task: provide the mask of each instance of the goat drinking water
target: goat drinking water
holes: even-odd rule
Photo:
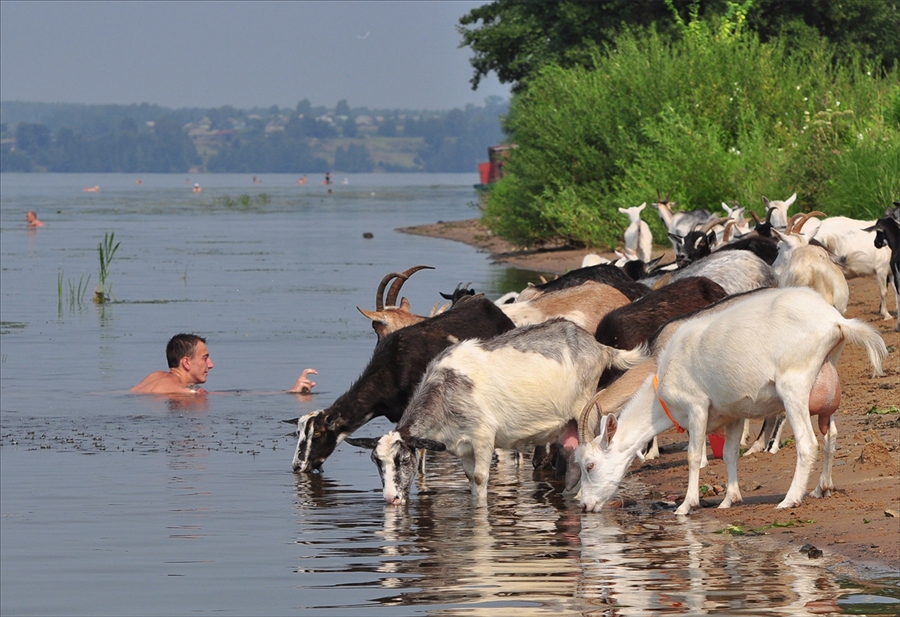
[[[726,427],[724,458],[728,477],[726,497],[719,507],[726,508],[742,500],[737,481],[737,463],[744,418],[765,418],[785,410],[797,442],[797,460],[793,481],[779,508],[792,507],[801,503],[818,446],[809,416],[819,415],[818,426],[826,438],[823,471],[813,495],[828,495],[833,487],[831,467],[836,446],[837,429],[831,416],[840,402],[840,386],[835,366],[846,341],[864,346],[877,375],[882,374],[881,366],[887,351],[884,341],[871,326],[855,319],[845,319],[816,292],[808,288],[762,289],[719,311],[699,316],[682,324],[660,354],[656,375],[647,378],[619,416],[602,416],[597,436],[590,441],[583,438],[574,455],[581,469],[583,509],[598,511],[616,490],[633,458],[649,439],[674,425],[689,430],[689,481],[685,500],[675,512],[686,515],[699,504],[699,473],[707,433]],[[765,340],[735,337],[735,324],[764,323],[769,334]]]

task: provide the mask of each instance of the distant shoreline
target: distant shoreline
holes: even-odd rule
[[[436,223],[402,228],[396,231],[410,234],[450,240],[462,242],[489,254],[494,263],[506,264],[519,269],[530,270],[550,275],[559,275],[581,266],[584,255],[593,252],[610,257],[615,257],[609,252],[583,248],[575,249],[564,247],[532,248],[528,249],[516,246],[496,236],[481,223],[479,219],[468,219],[459,221],[440,221]]]

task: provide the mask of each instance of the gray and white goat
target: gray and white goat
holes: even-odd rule
[[[577,421],[580,411],[595,392],[600,375],[608,366],[629,369],[644,360],[644,348],[627,351],[616,350],[597,343],[591,334],[567,320],[558,319],[544,323],[521,327],[486,341],[472,340],[461,342],[437,356],[430,365],[394,430],[376,439],[345,439],[349,444],[373,449],[372,456],[382,478],[385,502],[398,505],[407,501],[417,467],[417,449],[447,450],[460,457],[473,495],[481,506],[486,504],[489,471],[494,449],[522,449],[556,440],[573,420]]]
[[[669,234],[684,237],[698,226],[702,226],[714,217],[707,209],[697,209],[690,211],[678,212],[672,211],[677,202],[669,201],[669,193],[663,199],[658,190],[658,201],[651,206],[657,209],[661,220],[665,225]],[[672,244],[677,256],[681,254],[681,247],[673,240]]]
[[[574,455],[581,468],[581,504],[586,511],[599,511],[615,492],[632,460],[650,438],[674,426],[689,431],[689,480],[685,499],[675,512],[684,516],[700,504],[699,475],[707,433],[726,428],[724,458],[728,477],[726,495],[719,508],[727,508],[743,500],[738,487],[737,464],[744,418],[764,418],[786,411],[797,442],[797,460],[793,481],[779,508],[795,507],[802,501],[818,447],[810,416],[819,415],[818,425],[826,440],[823,470],[813,496],[826,496],[833,490],[832,470],[837,431],[832,415],[840,403],[840,386],[836,366],[846,341],[863,346],[878,376],[888,349],[873,327],[859,320],[845,319],[815,291],[807,288],[762,289],[721,310],[690,319],[678,328],[660,355],[656,374],[648,378],[618,416],[602,415],[596,437],[581,442]],[[734,336],[736,324],[765,323],[769,337],[748,339]]]

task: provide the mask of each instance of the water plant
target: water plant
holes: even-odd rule
[[[120,243],[114,243],[114,232],[106,232],[103,240],[98,246],[100,267],[99,278],[99,283],[95,290],[94,296],[93,300],[95,304],[104,304],[111,300],[111,285],[107,285],[107,280],[109,272],[109,266],[116,252],[119,247]]]
[[[79,279],[77,284],[71,279],[65,281],[65,294],[64,291],[64,274],[62,268],[58,272],[57,288],[58,292],[58,312],[61,317],[63,312],[64,298],[70,311],[76,308],[82,308],[85,295],[88,289],[91,276],[87,274],[87,279],[83,274]]]

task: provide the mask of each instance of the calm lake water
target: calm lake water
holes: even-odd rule
[[[486,255],[460,243],[397,233],[397,227],[476,217],[475,175],[359,175],[332,186],[294,184],[296,176],[266,175],[254,186],[249,175],[153,175],[137,176],[5,174],[0,177],[0,309],[2,313],[0,403],[0,611],[4,615],[502,615],[896,614],[900,606],[878,581],[871,587],[830,575],[827,563],[766,544],[765,538],[729,538],[699,524],[647,509],[585,514],[560,495],[556,479],[533,474],[530,463],[501,452],[490,479],[488,508],[473,509],[464,475],[453,456],[432,456],[407,508],[384,507],[376,470],[366,452],[341,444],[318,476],[291,473],[294,439],[281,421],[327,406],[355,380],[371,355],[376,335],[355,307],[374,308],[375,289],[384,274],[424,263],[437,269],[418,273],[403,288],[415,311],[425,314],[460,282],[492,297],[523,286],[536,275],[492,264]],[[206,387],[216,393],[187,405],[127,392],[148,372],[165,369],[164,346],[171,334],[183,331],[205,335],[215,365]],[[96,307],[90,299],[99,271],[98,246],[108,231],[120,245],[108,271],[114,303]],[[316,394],[304,397],[284,393],[306,366],[318,369]],[[391,428],[384,420],[369,423],[358,434],[376,436]],[[27,210],[36,210],[46,227],[26,230]],[[635,478],[626,489],[639,495],[647,490]]]

